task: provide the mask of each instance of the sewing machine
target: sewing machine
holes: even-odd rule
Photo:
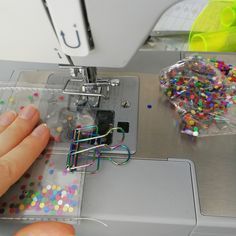
[[[36,0],[9,0],[1,2],[0,13],[1,36],[0,41],[1,77],[4,85],[22,86],[26,83],[49,89],[57,89],[68,98],[67,108],[73,112],[79,112],[82,106],[95,111],[95,118],[98,111],[111,111],[108,119],[108,113],[102,113],[103,120],[114,126],[121,126],[126,132],[126,145],[130,148],[133,158],[126,166],[117,167],[106,161],[102,161],[100,171],[94,175],[86,174],[84,184],[81,217],[100,220],[103,224],[90,220],[80,220],[78,225],[74,222],[78,235],[125,235],[208,236],[231,236],[236,234],[236,203],[235,198],[236,188],[234,182],[235,175],[234,136],[228,137],[226,143],[224,137],[214,137],[196,142],[181,137],[166,106],[162,101],[159,89],[158,73],[162,68],[171,64],[183,57],[183,53],[171,52],[140,51],[136,54],[137,50],[146,40],[156,21],[167,8],[179,1],[173,0],[159,1],[153,0],[145,1],[105,0],[99,1],[87,0],[83,1],[73,0]],[[15,219],[9,220],[1,220],[1,235],[6,235],[12,226],[19,227],[30,222],[30,218],[19,222]],[[123,150],[116,150],[117,157],[122,159]],[[117,142],[119,134],[113,133],[112,142]],[[69,147],[59,145],[54,146],[58,151]],[[98,75],[95,68],[100,68]],[[90,125],[91,119],[85,121]],[[209,146],[214,148],[209,150]]]

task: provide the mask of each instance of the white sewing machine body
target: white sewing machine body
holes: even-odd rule
[[[171,143],[165,145],[164,155],[155,151],[155,144],[166,135],[172,133],[158,132],[153,113],[145,110],[145,105],[157,100],[157,96],[146,97],[141,93],[134,94],[128,91],[124,80],[120,85],[123,90],[118,93],[111,94],[111,100],[102,102],[102,108],[112,106],[113,102],[127,100],[131,102],[133,113],[126,113],[121,109],[115,119],[115,123],[129,119],[131,133],[127,135],[129,139],[132,153],[136,153],[133,160],[125,166],[117,167],[106,161],[102,162],[101,169],[96,175],[86,175],[85,179],[81,217],[97,219],[105,223],[108,227],[93,221],[81,220],[78,227],[78,235],[87,236],[95,235],[102,236],[131,235],[190,236],[231,236],[236,235],[236,214],[234,210],[227,212],[223,207],[214,214],[208,214],[202,213],[201,200],[201,192],[199,192],[199,179],[202,187],[205,163],[199,165],[197,157],[201,152],[189,143],[176,151],[177,159],[171,147]],[[75,0],[33,0],[2,0],[0,4],[0,23],[1,27],[0,50],[0,60],[22,62],[14,74],[14,63],[1,62],[0,67],[2,72],[1,77],[9,80],[16,76],[20,77],[20,68],[24,72],[28,70],[35,72],[35,79],[41,72],[58,70],[57,64],[64,66],[63,71],[75,66],[96,67],[108,67],[115,68],[125,66],[148,36],[156,21],[167,7],[179,1],[173,0],[160,1],[152,0],[146,1],[104,0],[100,1],[92,0],[79,1]],[[164,67],[179,59],[179,53],[168,54],[155,52],[147,52],[144,57],[137,54],[135,59],[131,60],[131,64],[144,62],[148,56],[157,58]],[[1,221],[1,235],[5,235],[14,224],[16,228],[23,225],[13,221]],[[151,83],[159,81],[151,79],[150,84],[142,82],[142,76],[140,76],[140,90],[144,91],[149,86],[155,88],[158,94],[158,86]],[[139,92],[138,84],[135,90],[131,84],[130,89]],[[152,152],[146,149],[152,144]],[[188,154],[188,146],[193,148]],[[212,196],[203,195],[209,200]],[[31,64],[27,62],[35,62],[40,64]],[[138,104],[136,95],[140,96]],[[159,107],[159,103],[156,110],[160,113]],[[195,160],[198,166],[195,171]],[[233,190],[227,194],[235,194]],[[173,140],[173,147],[177,145]],[[148,69],[144,72],[151,73]],[[146,131],[143,125],[147,125]],[[147,138],[150,132],[150,140]],[[156,127],[150,129],[151,125]],[[172,152],[167,151],[168,147]],[[134,142],[138,139],[138,144]],[[236,208],[233,201],[232,205]]]

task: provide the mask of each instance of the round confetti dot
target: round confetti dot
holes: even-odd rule
[[[35,183],[34,182],[30,182],[30,185],[31,187],[35,185]]]
[[[20,200],[23,200],[25,197],[24,193],[23,195],[22,193],[19,197]]]
[[[61,190],[61,187],[59,186],[57,186],[56,190],[59,191]]]
[[[75,207],[76,205],[77,207],[77,202],[76,201],[72,201],[71,204],[71,206]]]
[[[75,189],[71,188],[69,190],[70,194],[74,195],[75,191]]]
[[[28,99],[31,101],[29,102],[33,102],[33,96],[29,95],[31,96],[28,96]]]
[[[41,194],[37,196],[37,198],[40,202],[42,200],[43,196]]]
[[[45,207],[44,210],[45,213],[48,213],[50,211],[49,207]]]
[[[25,208],[26,207],[22,204],[20,204],[19,209],[21,211],[23,211]]]
[[[15,101],[14,97],[9,97],[8,102],[12,104],[15,102]]]
[[[45,193],[43,194],[47,193],[47,189],[45,188],[43,188],[42,191],[42,193]]]
[[[33,208],[36,204],[36,202],[34,201],[33,202],[32,200],[31,205]]]
[[[38,179],[40,182],[43,178],[43,176],[41,174],[39,177],[38,175]]]
[[[60,200],[57,202],[60,207],[63,203],[63,200]]]
[[[56,128],[56,131],[59,133],[61,133],[63,129],[60,125],[59,127]]]
[[[63,212],[67,212],[69,208],[65,206],[63,208]]]
[[[56,185],[52,185],[52,190],[54,190],[58,187]]]
[[[38,200],[39,199],[35,196],[33,199],[33,201],[37,202]]]
[[[5,104],[4,100],[0,100],[0,105],[1,105]]]
[[[2,208],[0,210],[0,214],[4,214],[5,210],[6,209]]]
[[[75,190],[78,188],[77,185],[74,184],[70,187]]]
[[[39,93],[37,92],[36,92],[32,95],[35,97],[39,97]]]
[[[74,208],[73,207],[69,207],[68,211],[71,213],[73,212]]]
[[[54,169],[49,169],[49,171],[48,171],[50,175],[53,175],[54,171]]]
[[[45,204],[44,203],[40,203],[39,206],[41,209],[44,208]]]
[[[55,205],[54,208],[57,212],[58,211],[60,207],[58,206],[60,205]]]
[[[51,185],[47,185],[46,187],[48,191],[49,190],[52,188]]]
[[[64,96],[60,96],[57,98],[61,101],[65,100],[64,99]]]

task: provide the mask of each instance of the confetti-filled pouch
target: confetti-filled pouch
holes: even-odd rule
[[[217,60],[213,59],[206,60],[198,56],[192,56],[181,61],[163,70],[160,75],[160,85],[166,97],[176,110],[179,115],[181,133],[199,137],[229,134],[236,134],[236,70],[233,66]]]

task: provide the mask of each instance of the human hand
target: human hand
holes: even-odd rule
[[[42,124],[34,129],[38,122],[40,116],[38,110],[34,106],[30,105],[26,107],[18,114],[12,111],[6,112],[0,116],[0,197],[7,191],[9,187],[15,183],[24,173],[28,169],[43,150],[47,144],[50,136],[50,132],[46,125]]]
[[[46,146],[49,140],[50,134],[49,130],[45,124],[41,124],[35,128],[39,121],[40,116],[38,111],[34,106],[30,105],[26,107],[18,114],[12,111],[6,112],[0,116],[0,197],[8,190],[10,186],[14,184],[32,164],[40,154]],[[70,225],[57,222],[38,222],[25,227],[16,233],[16,236],[26,236],[28,235],[32,236],[41,235],[46,236],[53,235],[57,236],[68,235],[75,235],[74,228]]]

